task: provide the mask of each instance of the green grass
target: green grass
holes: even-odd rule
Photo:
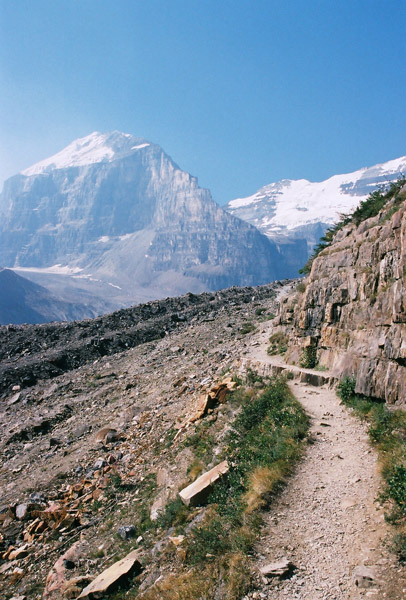
[[[254,332],[256,329],[255,325],[250,321],[248,321],[244,323],[243,324],[239,330],[240,333],[244,335]]]
[[[215,440],[214,435],[210,432],[211,426],[210,422],[202,420],[196,427],[196,432],[185,439],[184,446],[186,447],[190,447],[193,451],[196,457],[206,464],[211,456],[212,450],[215,444]]]
[[[308,346],[304,348],[303,347],[300,357],[299,363],[301,367],[311,369],[316,367],[318,361],[317,356],[317,346]]]
[[[401,562],[406,562],[406,412],[399,410],[389,410],[384,403],[355,394],[355,378],[345,377],[338,386],[338,394],[344,404],[352,408],[357,415],[368,422],[369,426],[368,431],[371,440],[378,449],[382,474],[384,481],[384,489],[380,499],[386,503],[387,510],[386,519],[396,527],[396,534],[393,541],[393,548]]]
[[[270,336],[269,341],[270,345],[268,346],[267,353],[270,355],[284,354],[288,348],[288,337],[285,333],[281,332],[275,332]]]
[[[164,555],[160,559],[175,561],[176,566],[171,575],[163,578],[159,583],[140,595],[141,600],[157,600],[162,597],[171,600],[199,600],[203,598],[217,598],[221,600],[238,600],[252,588],[254,579],[249,566],[249,558],[261,528],[263,511],[283,484],[302,452],[304,439],[308,430],[308,419],[301,405],[295,400],[288,387],[285,378],[264,379],[254,371],[250,370],[241,388],[229,395],[228,403],[236,415],[231,424],[231,429],[223,440],[221,453],[216,456],[215,463],[227,459],[230,466],[227,476],[218,482],[209,497],[199,523],[191,526],[200,509],[185,507],[178,497],[170,501],[156,522],[161,536],[165,536],[165,530],[173,528],[177,534],[185,534],[185,540],[182,546],[182,560],[174,550]],[[196,461],[200,460],[206,465],[213,460],[213,448],[218,421],[203,421],[184,444],[193,449],[194,459],[190,469],[195,470]]]
[[[302,453],[303,441],[308,429],[308,419],[301,406],[293,397],[284,379],[276,378],[253,399],[247,395],[242,398],[241,409],[234,422],[221,458],[227,458],[231,466],[227,477],[221,480],[209,498],[210,505],[207,516],[202,525],[193,528],[188,547],[187,562],[194,566],[211,562],[217,564],[234,555],[246,555],[251,552],[262,523],[261,511],[270,501]]]

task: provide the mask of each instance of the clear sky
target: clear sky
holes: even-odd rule
[[[214,199],[221,204],[233,198],[254,193],[260,186],[284,178],[322,180],[332,175],[406,155],[406,0],[0,0],[0,147],[0,181],[63,148],[74,139],[96,131],[118,130],[144,137],[161,145],[180,167],[198,177],[200,185],[211,189]]]

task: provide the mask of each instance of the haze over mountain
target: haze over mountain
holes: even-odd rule
[[[328,227],[339,220],[341,214],[347,214],[351,212],[377,188],[397,179],[406,172],[406,155],[375,166],[363,168],[351,173],[333,176],[322,182],[311,182],[305,179],[297,180],[283,180],[264,186],[253,195],[232,200],[225,207],[230,213],[254,225],[269,238],[283,242],[300,238],[306,239],[309,253]]]
[[[79,297],[75,302],[66,302],[54,296],[45,288],[19,275],[8,269],[0,269],[0,325],[29,323],[34,324],[44,323],[52,321],[77,320],[95,317],[99,311],[92,305],[96,304],[95,298],[90,305],[82,304]],[[107,310],[109,305],[105,304],[103,308]]]
[[[73,285],[78,289],[85,288],[114,301],[119,306],[191,291],[213,290],[234,285],[257,285],[292,274],[274,243],[252,226],[227,213],[213,201],[209,191],[199,187],[196,178],[181,170],[159,146],[137,137],[116,131],[108,134],[95,133],[75,141],[55,155],[36,164],[6,181],[0,201],[0,265],[12,268],[21,268],[23,274],[45,284],[53,274],[53,292],[58,291],[57,274],[65,287]]]

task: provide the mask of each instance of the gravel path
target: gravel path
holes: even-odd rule
[[[354,600],[368,598],[399,600],[406,597],[405,569],[400,567],[386,549],[384,542],[389,533],[384,518],[384,511],[376,501],[382,484],[379,474],[375,450],[371,447],[363,424],[341,405],[334,391],[326,386],[314,387],[293,379],[290,385],[293,392],[311,417],[311,435],[314,442],[307,447],[305,456],[286,488],[267,515],[262,538],[257,547],[258,567],[286,558],[296,566],[292,576],[286,579],[274,578],[264,579],[263,588],[251,594],[248,598],[318,600]],[[269,366],[282,363],[280,357],[270,357],[265,353],[269,330],[264,330],[258,339],[260,345],[252,346],[246,358],[258,370],[266,371]],[[372,580],[364,578],[371,574]]]

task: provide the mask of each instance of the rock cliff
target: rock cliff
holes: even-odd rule
[[[290,333],[290,343],[287,355],[288,362],[299,362],[312,366],[316,363],[332,370],[334,376],[341,377],[346,375],[356,378],[356,393],[385,400],[389,404],[406,405],[406,186],[396,188],[390,199],[377,214],[360,222],[354,219],[337,231],[330,246],[325,249],[314,259],[309,277],[298,285],[298,291],[295,296],[284,301],[279,320],[281,327]]]

